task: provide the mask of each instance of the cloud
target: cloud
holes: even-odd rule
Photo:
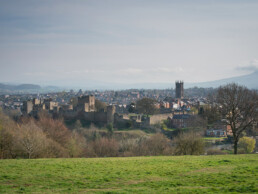
[[[244,71],[258,71],[258,59],[253,59],[255,60],[251,60],[247,65],[239,66],[236,68],[237,70]]]

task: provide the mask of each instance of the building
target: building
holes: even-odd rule
[[[206,136],[211,137],[226,137],[227,135],[226,130],[224,129],[207,129],[206,132]]]
[[[189,127],[190,121],[191,123],[190,117],[191,119],[191,115],[189,114],[175,114],[172,119],[171,122],[173,128],[185,128]]]
[[[214,123],[210,128],[206,130],[206,136],[211,137],[221,137],[232,136],[232,131],[230,125],[229,125],[224,121],[218,121]]]
[[[175,97],[179,99],[182,99],[184,96],[184,87],[183,89],[184,82],[182,81],[176,81],[175,85],[176,87],[176,96]]]
[[[78,97],[78,107],[77,105],[78,110],[82,110],[84,112],[95,112],[95,96],[91,95],[86,95],[88,96],[84,96]]]
[[[78,97],[78,103],[76,107],[75,106],[74,108],[72,104],[59,104],[59,103],[52,100],[51,98],[43,100],[39,99],[33,99],[33,101],[24,101],[23,104],[23,108],[22,110],[24,115],[28,114],[36,117],[40,111],[44,110],[54,117],[55,116],[60,116],[64,118],[66,120],[83,120],[90,123],[103,124],[103,125],[114,122],[114,114],[116,113],[116,109],[115,106],[111,105],[107,106],[107,111],[96,111],[95,106],[95,96],[91,95],[86,95],[88,96],[82,96]]]
[[[24,114],[30,114],[33,110],[33,102],[31,101],[25,101],[23,102],[23,106],[22,110]]]

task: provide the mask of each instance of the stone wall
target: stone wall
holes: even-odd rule
[[[167,113],[165,114],[160,114],[152,115],[150,118],[150,125],[154,124],[159,123],[163,120],[167,120],[168,117],[172,117],[174,115],[171,113]]]
[[[63,119],[70,120],[77,118],[78,114],[77,112],[73,111],[64,111],[66,112],[62,112],[61,115],[65,118]]]
[[[94,112],[94,121],[92,122],[98,122],[107,123],[107,112]]]

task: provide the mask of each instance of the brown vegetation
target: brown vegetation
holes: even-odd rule
[[[179,145],[187,144],[188,147],[190,141],[191,143],[187,150],[182,152],[180,154],[197,154],[202,153],[198,150],[202,149],[202,144],[194,138],[185,138],[185,136],[179,136],[175,142],[176,147],[172,147],[172,141],[162,134],[161,133],[151,134],[147,134],[142,131],[112,131],[112,133],[107,129],[99,129],[93,125],[88,128],[84,128],[80,125],[73,126],[79,128],[69,129],[64,125],[62,120],[55,119],[48,117],[48,115],[42,114],[36,119],[29,117],[24,117],[17,122],[1,112],[0,113],[0,158],[44,158],[67,157],[105,157],[128,156],[175,155],[173,154],[179,154],[178,151]]]
[[[207,150],[207,155],[223,155],[227,154],[227,153],[219,149],[218,149],[210,148],[212,149]]]
[[[179,134],[177,138],[174,139],[175,149],[175,154],[178,155],[199,155],[204,153],[204,143],[200,135],[197,134],[193,132],[188,132],[190,133],[183,133]]]

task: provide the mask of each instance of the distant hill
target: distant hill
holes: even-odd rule
[[[167,83],[133,83],[129,84],[111,83],[95,82],[91,84],[90,79],[86,87],[81,87],[81,89],[92,90],[98,89],[99,90],[110,90],[133,89],[162,89],[175,88],[175,82]],[[225,84],[234,82],[247,87],[251,89],[258,89],[258,71],[252,73],[247,75],[218,80],[214,81],[195,83],[190,83],[186,82],[183,88],[191,88],[195,87],[208,88],[216,88],[220,86]],[[21,84],[19,85],[3,84],[0,83],[0,93],[6,93],[10,92],[12,93],[21,92],[25,93],[50,92],[55,92],[72,89],[79,88],[81,86],[74,87],[62,86],[64,87],[50,86],[41,86],[33,84]]]
[[[65,89],[55,86],[42,86],[34,84],[6,84],[0,83],[0,94],[7,94],[24,93],[39,93],[37,92],[43,93],[52,92],[56,92],[64,90]]]
[[[184,84],[184,88],[191,88],[195,87],[208,88],[216,88],[222,85],[224,85],[230,83],[236,83],[240,85],[243,85],[249,88],[250,89],[258,89],[258,71],[252,73],[247,75],[234,77],[230,78],[212,81],[207,82],[191,83],[187,82]],[[175,83],[140,83],[138,84],[132,84],[128,85],[120,86],[120,88],[134,88],[155,89],[160,89],[171,88],[175,88]]]
[[[39,85],[29,84],[11,85],[7,84],[1,84],[0,82],[0,89],[7,90],[39,90],[42,88]]]
[[[14,87],[16,88],[14,89],[19,90],[40,90],[41,88],[41,86],[32,84],[22,84]]]
[[[235,77],[224,79],[214,81],[197,83],[185,83],[185,88],[189,88],[197,86],[197,87],[201,87],[206,88],[211,87],[215,88],[225,84],[232,83],[234,82],[238,84],[243,85],[251,89],[258,89],[258,71],[257,71],[250,74],[242,76]]]
[[[206,82],[195,83],[191,83],[187,82],[184,84],[184,88],[191,88],[195,87],[208,88],[216,88],[222,85],[224,85],[228,83],[232,83],[234,82],[247,87],[250,89],[258,89],[258,71],[255,72],[247,75],[235,77],[224,79]],[[174,82],[172,83],[141,83],[133,84],[135,83],[129,84],[120,84],[114,83],[94,85],[97,89],[101,88],[101,89],[105,88],[106,89],[128,89],[132,88],[137,89],[160,89],[175,88],[175,84]]]
[[[42,89],[41,86],[33,84],[22,84],[18,85],[4,84],[0,83],[0,93],[15,93],[19,92],[20,94],[20,92],[25,93],[33,93],[38,92]]]
[[[62,88],[55,86],[46,86],[41,88],[44,90],[47,91],[58,91],[62,90]]]

